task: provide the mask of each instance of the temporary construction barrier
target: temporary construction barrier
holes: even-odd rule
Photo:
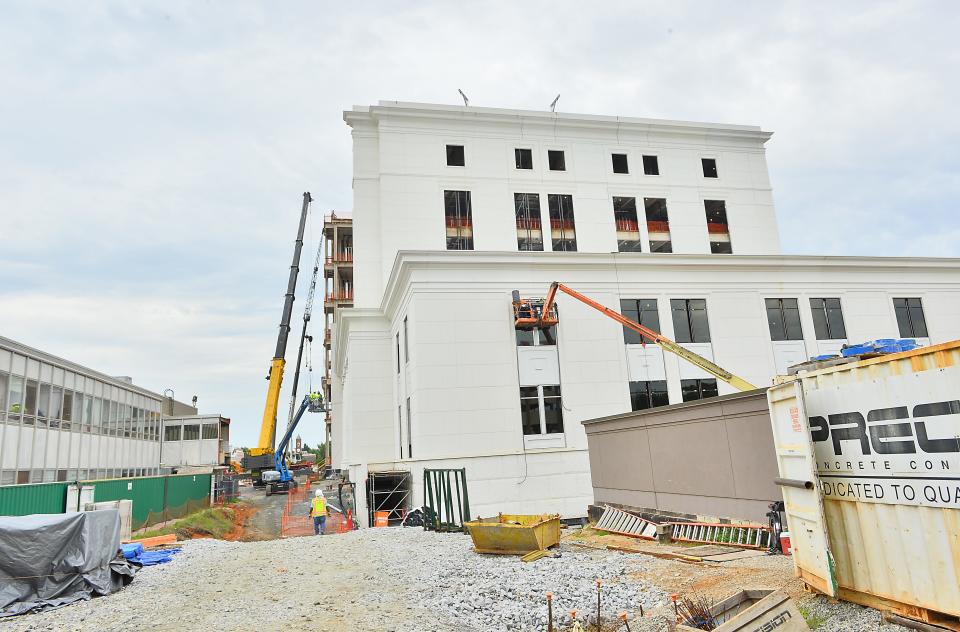
[[[165,521],[182,517],[209,505],[211,488],[211,473],[82,481],[78,483],[46,483],[31,485],[0,486],[0,515],[14,516],[83,510],[83,507],[67,507],[68,486],[93,487],[93,502],[99,502],[127,499],[133,502],[131,527],[134,531]],[[70,498],[79,503],[81,498],[73,493]]]
[[[465,469],[427,469],[424,472],[424,529],[445,532],[463,531],[465,522],[470,516]]]
[[[768,390],[772,427],[796,571],[806,584],[819,592],[960,631],[960,340],[798,374]]]

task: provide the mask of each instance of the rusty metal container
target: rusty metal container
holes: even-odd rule
[[[491,518],[482,518],[464,523],[473,541],[475,550],[480,553],[522,555],[539,550],[544,550],[559,543],[560,537],[560,514],[522,515],[500,514]]]
[[[769,389],[768,396],[781,485],[783,491],[796,571],[806,584],[819,592],[960,631],[960,341],[956,341],[798,374]]]

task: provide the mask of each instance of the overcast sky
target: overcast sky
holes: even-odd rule
[[[310,190],[316,202],[303,260],[305,286],[324,211],[351,209],[350,137],[341,110],[383,99],[459,104],[458,87],[478,106],[544,109],[559,91],[561,111],[759,125],[776,134],[766,147],[783,247],[790,254],[960,256],[955,202],[960,197],[959,10],[954,2],[853,3],[681,2],[586,5],[581,2],[428,3],[220,2],[5,2],[0,8],[0,334],[110,374],[132,375],[137,384],[159,392],[171,387],[182,401],[197,393],[201,410],[230,416],[235,446],[256,442],[302,191]],[[307,442],[322,440],[322,418],[315,414],[301,426]],[[300,320],[306,291],[302,287],[294,314]],[[322,353],[317,347],[314,383],[319,382]],[[298,336],[293,335],[287,355],[293,364]]]

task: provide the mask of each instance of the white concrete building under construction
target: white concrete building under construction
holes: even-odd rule
[[[343,113],[353,135],[352,309],[338,312],[332,338],[332,466],[346,471],[360,488],[372,472],[411,472],[408,508],[422,504],[422,468],[466,468],[472,514],[560,512],[565,517],[583,516],[592,498],[584,419],[733,392],[727,384],[627,332],[613,321],[565,295],[558,298],[559,323],[549,336],[514,330],[511,290],[528,297],[543,296],[557,280],[671,338],[757,385],[769,385],[773,376],[801,359],[838,350],[844,343],[907,336],[928,345],[960,337],[960,259],[795,256],[782,254],[765,152],[771,134],[758,127],[408,103],[384,102]],[[362,491],[357,514],[368,521]]]

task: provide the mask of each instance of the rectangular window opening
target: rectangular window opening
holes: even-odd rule
[[[181,430],[182,426],[178,425],[172,425],[164,427],[164,441],[180,441],[181,437]]]
[[[530,170],[533,168],[532,163],[532,150],[524,148],[515,148],[515,161],[516,169]]]
[[[563,433],[563,417],[561,387],[557,385],[546,385],[542,386],[520,386],[521,421],[523,434],[527,436],[533,435],[556,434]]]
[[[446,145],[446,158],[448,166],[465,166],[465,159],[464,146],[460,145]]]
[[[550,171],[565,171],[565,158],[564,151],[560,150],[548,150],[548,163]]]
[[[765,304],[771,340],[775,341],[796,340],[803,340],[801,324],[797,298],[767,298]]]
[[[631,404],[631,410],[635,411],[648,409],[661,406],[665,406],[669,404],[667,385],[667,381],[663,380],[656,380],[654,381],[631,381],[629,384]]]
[[[672,247],[666,201],[662,198],[644,198],[645,211],[649,243],[651,252],[672,253]]]
[[[810,305],[814,323],[816,339],[821,340],[833,340],[846,339],[845,323],[843,317],[841,303],[839,298],[810,298]]]
[[[657,299],[620,299],[620,310],[622,315],[659,334],[660,328]],[[641,344],[641,342],[652,343],[649,339],[644,341],[642,336],[634,330],[623,326],[624,344]]]
[[[718,173],[717,168],[716,159],[712,158],[701,158],[703,174],[704,178],[718,178]]]
[[[407,458],[412,458],[412,430],[411,407],[411,398],[407,396],[406,401],[407,423],[407,431],[408,447]]]
[[[645,175],[659,175],[658,157],[655,155],[643,155],[642,157],[644,172]]]
[[[676,343],[706,343],[711,342],[708,320],[706,303],[706,299],[671,299],[671,309]]]
[[[716,378],[711,378],[707,379],[681,379],[681,390],[684,403],[685,402],[709,398],[718,396],[718,387]]]
[[[612,164],[613,172],[617,174],[629,174],[628,162],[628,158],[627,154],[622,154],[614,153],[612,156]]]
[[[708,237],[712,254],[732,254],[732,247],[725,205],[725,201],[719,200],[704,200]]]
[[[613,203],[618,246],[619,252],[642,252],[642,246],[637,215],[636,199],[632,197],[613,197]]]
[[[572,200],[572,195],[560,194],[548,194],[548,203],[550,220],[552,251],[577,251],[574,215]]]
[[[518,251],[544,251],[539,195],[535,193],[514,193]]]
[[[444,194],[446,233],[446,246],[448,250],[473,250],[471,191],[454,191],[446,190]]]
[[[192,440],[200,440],[200,428],[199,424],[192,424],[188,425],[183,425],[183,441]]]
[[[893,301],[900,337],[905,338],[923,338],[928,337],[928,333],[921,298],[894,298]]]
[[[405,362],[409,363],[410,358],[409,347],[408,317],[405,315],[403,323],[403,333],[404,355]]]

